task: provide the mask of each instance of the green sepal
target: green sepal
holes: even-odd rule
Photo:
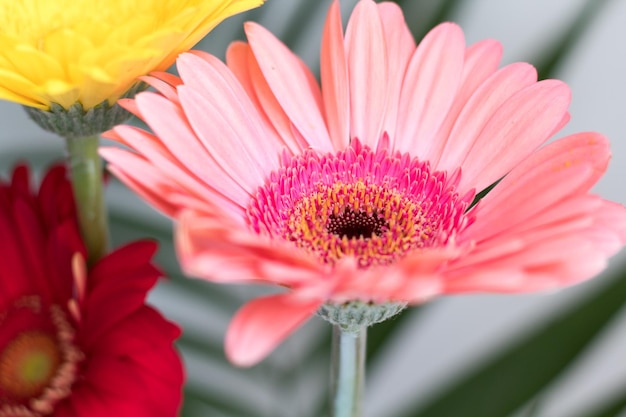
[[[361,329],[386,320],[396,315],[406,308],[407,303],[403,302],[390,302],[378,304],[374,303],[359,301],[350,301],[342,304],[328,303],[323,304],[317,311],[317,315],[334,325],[340,327],[342,331],[353,333],[357,332]]]
[[[130,118],[131,114],[117,103],[111,105],[106,100],[86,111],[80,102],[75,103],[67,109],[56,103],[52,103],[49,110],[45,110],[24,106],[25,110],[32,120],[45,130],[59,135],[64,138],[73,139],[99,135],[117,125],[124,122]],[[121,98],[131,98],[148,87],[145,83],[139,82],[129,89]]]

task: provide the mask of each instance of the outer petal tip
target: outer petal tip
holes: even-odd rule
[[[432,34],[448,33],[453,36],[457,37],[463,40],[465,39],[463,30],[459,25],[453,22],[444,22],[439,24],[432,29],[430,31],[426,36],[435,36]]]
[[[262,26],[255,22],[249,21],[248,21],[244,23],[244,31],[249,41],[251,37],[253,37],[260,32],[267,32],[267,30]]]
[[[227,357],[233,364],[243,367],[248,367],[256,364],[270,354],[272,350],[298,327],[306,321],[321,304],[318,300],[304,302],[297,300],[290,294],[279,294],[256,299],[250,302],[238,311],[232,321],[226,334],[225,349]]]

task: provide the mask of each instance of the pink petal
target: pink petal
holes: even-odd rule
[[[250,132],[254,131],[246,123],[244,114],[233,114],[230,109],[220,110],[220,106],[215,103],[188,86],[181,86],[178,91],[183,106],[191,124],[196,133],[218,166],[241,187],[250,195],[254,194],[258,186],[262,184],[271,171],[278,166],[278,152],[274,156],[273,161],[262,157],[256,158],[254,154],[259,149],[252,142],[258,137]],[[239,202],[243,205],[247,204],[247,200]],[[213,162],[208,158],[206,162]],[[222,180],[218,176],[217,180]]]
[[[475,213],[476,220],[464,233],[467,239],[481,240],[502,232],[522,222],[526,222],[566,197],[586,192],[600,177],[606,170],[610,154],[607,139],[597,133],[580,133],[552,142],[534,154],[511,171],[481,202]]]
[[[252,366],[263,359],[281,342],[312,315],[321,304],[321,300],[305,301],[300,301],[288,294],[280,294],[254,299],[237,312],[230,325],[226,336],[225,345],[226,354],[231,362],[239,366]]]
[[[423,158],[423,155],[430,154],[434,136],[439,129],[457,93],[461,78],[465,53],[465,43],[462,30],[456,25],[451,23],[443,23],[431,30],[418,46],[410,62],[405,78],[400,99],[398,126],[395,141],[395,149]]]
[[[512,227],[531,218],[538,213],[572,194],[585,181],[591,176],[591,170],[589,166],[577,166],[565,171],[560,171],[551,175],[545,170],[538,170],[528,175],[528,182],[524,181],[525,187],[519,188],[515,187],[519,194],[511,194],[509,199],[482,205],[476,210],[477,219],[466,231],[465,238],[480,241],[496,234],[505,232]]]
[[[623,205],[609,201],[603,200],[602,213],[597,215],[597,222],[607,229],[612,229],[622,245],[626,242],[626,218],[624,214],[626,209]]]
[[[178,212],[179,208],[168,200],[168,194],[165,190],[170,190],[176,188],[176,183],[171,180],[146,160],[128,151],[117,148],[108,148],[106,147],[99,150],[100,155],[106,160],[110,162],[108,169],[126,185],[157,209],[168,216],[173,216]],[[137,173],[142,175],[136,176]]]
[[[240,212],[242,207],[246,204],[249,196],[242,187],[228,177],[224,176],[223,171],[213,163],[204,163],[204,169],[198,173],[203,175],[199,178],[185,166],[184,161],[178,161],[160,141],[157,137],[135,127],[120,125],[104,136],[111,138],[123,138],[125,144],[133,149],[160,170],[163,176],[172,179],[181,186],[179,191],[188,193],[197,197],[206,198],[207,194],[217,199],[224,200],[236,210]],[[134,175],[141,176],[141,171],[129,171]],[[108,154],[107,159],[119,154]],[[114,163],[115,159],[108,159]]]
[[[552,236],[545,234],[533,241],[526,242],[520,250],[508,255],[492,259],[486,259],[483,263],[471,264],[452,272],[452,277],[445,281],[447,293],[470,292],[476,291],[485,292],[526,292],[552,289],[573,284],[592,277],[606,267],[607,258],[616,251],[607,252],[596,244],[598,240],[593,225],[586,229],[573,228],[561,233],[556,233]],[[471,262],[471,254],[467,261]],[[601,232],[608,236],[607,231]],[[623,215],[622,224],[626,218]]]
[[[180,107],[161,96],[151,93],[141,93],[135,99],[145,121],[164,145],[179,162],[183,166],[207,184],[215,184],[215,188],[222,189],[230,186],[240,188],[251,193],[255,188],[240,179],[245,177],[240,171],[233,169],[227,164],[225,169],[216,161],[215,156],[209,153],[194,132],[187,120],[186,115]],[[241,205],[247,204],[247,198],[237,201]],[[242,194],[237,189],[236,194]],[[220,136],[215,132],[216,138]]]
[[[344,258],[335,268],[333,272],[333,278],[336,282],[336,286],[332,288],[334,302],[344,302],[353,299],[378,302],[385,302],[391,300],[413,303],[420,303],[441,293],[442,288],[440,271],[443,265],[459,256],[459,248],[438,248],[430,250],[423,250],[410,253],[404,258],[394,263],[393,267],[376,267],[365,269],[360,268],[348,258]]]
[[[231,43],[227,50],[226,61],[229,68],[237,78],[255,107],[266,131],[272,133],[267,137],[280,138],[284,147],[288,148],[292,154],[302,151],[302,147],[293,134],[292,124],[273,95],[259,68],[248,44],[244,42],[237,41]]]
[[[476,211],[476,221],[463,232],[460,242],[471,241],[474,248],[470,253],[451,263],[447,272],[446,292],[489,291],[519,292],[553,288],[575,283],[593,276],[605,267],[608,258],[621,249],[626,241],[626,208],[586,193],[605,171],[609,157],[608,141],[601,135],[593,133],[580,133],[551,143],[524,161],[502,180],[491,193],[485,197]]]
[[[348,76],[348,72],[344,46],[343,34],[339,3],[335,0],[329,9],[327,16],[322,39],[321,52],[321,81],[326,121],[333,145],[336,150],[341,150],[347,147],[350,139],[350,106]]]
[[[177,82],[175,85],[169,83],[160,78],[153,76],[144,76],[140,79],[155,89],[162,95],[169,100],[177,104],[179,104],[178,96],[176,90],[176,86],[181,84],[183,82],[176,76]],[[173,77],[173,75],[167,74]]]
[[[149,74],[151,75],[144,77],[148,78],[157,79],[173,87],[177,87],[177,86],[182,84],[182,80],[177,76],[173,74],[166,72],[160,71],[156,71]],[[139,78],[143,80],[143,76]],[[158,84],[161,85],[163,84]]]
[[[134,99],[122,98],[117,101],[117,102],[120,106],[128,111],[135,116],[141,119],[143,118],[139,109]]]
[[[244,89],[226,65],[213,56],[196,52],[181,55],[177,61],[177,67],[184,82],[178,89],[182,106],[190,123],[201,142],[218,164],[239,181],[255,189],[261,179],[272,169],[277,168],[278,156],[282,150],[282,145],[271,133],[266,131],[262,121]]]
[[[594,208],[592,211],[582,209],[572,210],[568,218],[558,218],[549,222],[542,218],[539,223],[533,219],[529,223],[516,228],[511,234],[518,236],[530,245],[535,245],[549,240],[554,236],[565,238],[570,234],[589,242],[599,254],[604,254],[605,257],[611,255],[621,248],[624,234],[624,229],[618,230],[619,226],[623,226],[626,219],[626,211],[622,206],[621,210],[616,210],[614,204],[603,200],[595,196],[588,195],[577,199],[573,198],[554,207],[550,211],[557,211],[566,212],[569,206],[576,204],[591,206],[586,200],[592,200]],[[611,215],[615,221],[615,224],[608,225],[604,218],[606,214]],[[539,255],[536,259],[540,259],[543,255]],[[555,212],[553,218],[557,217]]]
[[[387,47],[385,41],[384,32],[376,4],[370,0],[358,2],[353,11],[346,30],[345,45],[347,56],[350,102],[350,139],[357,138],[364,144],[374,148],[381,137],[382,118],[384,114],[388,81],[388,64]]]
[[[547,140],[557,126],[561,125],[571,98],[571,93],[566,84],[556,80],[544,80],[520,91],[504,103],[491,117],[469,151],[463,164],[463,173],[460,189],[471,188],[482,190],[503,176]]]
[[[313,148],[326,152],[332,150],[332,146],[323,117],[321,107],[321,94],[318,87],[312,88],[311,82],[314,78],[306,68],[300,59],[293,54],[287,47],[264,28],[257,24],[249,22],[245,24],[246,34],[255,57],[268,84],[284,111],[292,121],[294,125]]]
[[[247,47],[248,59],[248,69],[251,80],[252,86],[260,105],[269,123],[277,134],[282,140],[283,144],[294,154],[299,153],[310,146],[306,140],[301,140],[302,137],[297,132],[292,121],[285,112],[275,96],[266,80],[250,47]]]
[[[486,80],[475,92],[467,102],[456,120],[449,137],[437,168],[443,170],[453,170],[461,166],[468,154],[469,150],[473,148],[475,142],[491,118],[505,102],[522,89],[535,83],[537,78],[536,70],[531,65],[524,63],[515,63],[502,68]]]
[[[503,53],[501,44],[494,40],[483,40],[467,48],[465,55],[465,59],[461,83],[455,99],[446,117],[433,140],[433,144],[429,151],[424,155],[425,159],[429,160],[435,169],[439,169],[439,161],[446,145],[453,127],[458,117],[470,98],[481,84],[497,70],[499,64]]]
[[[241,41],[233,41],[228,47],[226,53],[226,63],[229,69],[230,69],[258,109],[263,109],[258,103],[251,80],[248,67],[248,57],[250,52],[250,48],[248,44]]]
[[[116,148],[101,148],[100,153],[107,159],[111,160],[115,159],[119,165],[112,164],[107,167],[117,178],[155,208],[170,217],[176,217],[181,210],[191,208],[199,212],[210,212],[218,206],[229,219],[237,224],[243,225],[245,213],[242,207],[235,205],[224,199],[217,197],[210,201],[206,199],[208,189],[201,195],[196,195],[181,188],[179,184],[171,181],[150,163],[132,153]],[[141,172],[141,176],[136,176],[136,172]]]
[[[414,39],[406,23],[401,9],[397,4],[389,2],[378,3],[378,9],[382,23],[385,36],[388,58],[388,83],[386,97],[386,106],[381,131],[386,133],[393,138],[396,134],[395,130],[397,123],[399,102],[405,73],[416,46]]]
[[[217,282],[262,281],[292,287],[301,285],[306,282],[319,280],[324,266],[290,243],[282,241],[273,241],[248,230],[247,226],[235,223],[225,214],[218,210],[211,213],[195,213],[189,210],[181,213],[176,231],[176,247],[181,266],[187,274]]]

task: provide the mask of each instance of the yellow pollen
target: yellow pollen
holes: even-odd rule
[[[331,186],[319,185],[316,191],[301,199],[289,212],[284,236],[298,246],[318,256],[323,262],[333,264],[342,257],[349,256],[355,257],[361,267],[389,264],[404,255],[407,251],[423,247],[435,228],[429,224],[437,219],[429,219],[425,216],[419,202],[412,201],[394,190],[359,181],[349,184],[338,182]]]

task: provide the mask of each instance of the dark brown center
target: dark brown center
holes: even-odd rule
[[[373,236],[380,236],[388,227],[386,220],[378,215],[375,211],[369,214],[360,210],[356,211],[351,207],[346,207],[343,212],[337,215],[331,214],[328,219],[326,226],[328,232],[342,238],[345,236],[347,239],[370,238]]]

